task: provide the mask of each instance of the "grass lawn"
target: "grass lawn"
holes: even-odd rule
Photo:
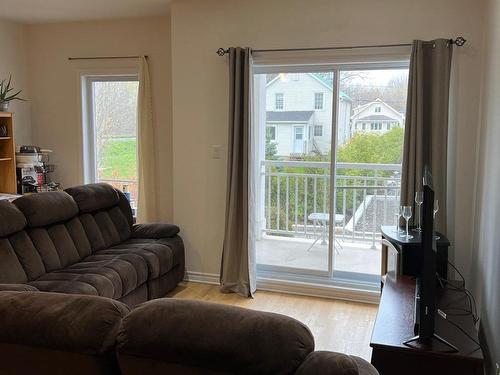
[[[107,141],[104,147],[101,159],[101,166],[100,177],[105,179],[108,178],[112,178],[135,179],[137,176],[137,144],[135,139],[116,139]]]

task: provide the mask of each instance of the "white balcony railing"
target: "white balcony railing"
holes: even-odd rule
[[[330,163],[311,161],[262,161],[261,168],[265,195],[264,202],[265,228],[263,229],[266,234],[293,237],[314,238],[326,223],[318,224],[318,220],[311,220],[311,214],[330,214]],[[380,225],[395,224],[396,218],[395,213],[399,205],[401,164],[337,163],[335,183],[335,217],[335,232],[338,237],[355,241],[371,241],[373,247],[380,237]]]

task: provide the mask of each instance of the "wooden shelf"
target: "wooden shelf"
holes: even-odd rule
[[[3,137],[0,137],[0,192],[9,193],[13,194],[17,192],[16,171],[15,154],[15,143],[13,135],[13,114],[10,112],[0,112],[0,125],[7,127],[7,136]]]

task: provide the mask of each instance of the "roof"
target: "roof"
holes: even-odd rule
[[[359,117],[357,121],[387,121],[391,120],[395,121],[399,121],[398,119],[384,115],[371,115],[364,117],[360,118]]]
[[[325,86],[331,91],[333,91],[333,80],[329,77],[328,77],[323,74],[319,73],[306,73],[315,79],[320,83]],[[277,81],[280,75],[278,74],[267,74],[267,80],[266,85],[268,86],[272,84]],[[339,94],[340,98],[344,100],[351,101],[352,103],[352,98],[344,92],[340,91]]]
[[[313,115],[314,111],[266,111],[266,121],[271,122],[308,122],[312,115]]]

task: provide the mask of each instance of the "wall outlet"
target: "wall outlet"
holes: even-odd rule
[[[222,155],[222,146],[220,145],[212,145],[211,153],[212,159],[221,159]]]

